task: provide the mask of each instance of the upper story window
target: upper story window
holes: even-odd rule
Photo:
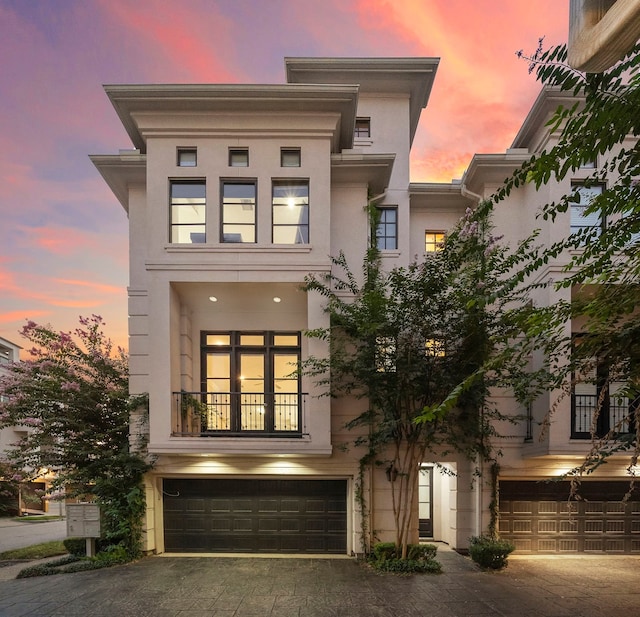
[[[247,148],[235,148],[233,149],[229,149],[229,167],[249,167],[249,152]]]
[[[437,252],[442,250],[444,244],[445,238],[445,233],[441,231],[435,231],[425,230],[425,253],[429,254]]]
[[[301,152],[300,148],[281,148],[281,167],[301,167]]]
[[[360,117],[356,118],[355,125],[354,138],[371,138],[371,119],[368,117]]]
[[[170,185],[170,242],[183,244],[200,243],[206,242],[206,184],[204,180],[171,180]]]
[[[177,165],[181,167],[193,167],[197,166],[197,148],[178,148],[177,153]]]
[[[378,250],[397,250],[398,246],[397,225],[397,207],[383,207],[379,208],[380,215],[376,230],[376,242]]]
[[[252,181],[223,181],[221,188],[222,199],[221,224],[221,241],[227,243],[256,243],[256,183]]]
[[[272,219],[273,223],[272,240],[274,244],[309,244],[309,180],[274,180],[272,187]]]
[[[570,224],[571,234],[576,233],[582,230],[586,233],[590,230],[594,230],[598,236],[604,224],[598,211],[585,215],[585,211],[594,199],[603,192],[603,185],[599,184],[592,185],[588,187],[584,185],[576,183],[572,187],[577,193],[579,197],[579,202],[571,204],[570,213]]]

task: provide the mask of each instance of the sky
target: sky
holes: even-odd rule
[[[567,41],[569,0],[267,0],[0,0],[0,301],[0,337],[25,346],[19,332],[28,319],[66,332],[77,328],[79,316],[101,315],[106,323],[105,330],[117,345],[127,346],[128,223],[125,212],[88,158],[89,154],[113,154],[132,145],[103,90],[103,84],[166,83],[285,83],[284,57],[439,57],[440,62],[429,104],[423,112],[411,155],[411,181],[447,182],[462,175],[474,153],[504,152],[510,145],[540,89],[526,62],[515,55],[519,49],[532,54],[543,36],[545,48]]]

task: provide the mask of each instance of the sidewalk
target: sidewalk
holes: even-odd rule
[[[443,574],[402,576],[376,573],[351,559],[256,558],[248,557],[197,557],[153,556],[132,564],[94,571],[0,582],[0,616],[23,617],[28,615],[102,617],[127,616],[148,617],[431,617],[611,617],[638,615],[640,604],[640,556],[510,557],[508,569],[500,572],[482,572],[468,558],[444,549],[437,554],[443,566]]]

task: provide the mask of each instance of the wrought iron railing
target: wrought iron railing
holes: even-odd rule
[[[598,395],[574,394],[572,396],[572,437],[586,437],[590,436],[594,423],[594,419],[597,415],[595,426],[597,434],[603,435],[611,431],[618,433],[630,433],[630,402],[628,398],[623,396],[611,396],[604,400]]]
[[[294,436],[303,434],[303,413],[307,395],[302,393],[258,392],[190,392],[182,391],[173,393],[173,436]]]

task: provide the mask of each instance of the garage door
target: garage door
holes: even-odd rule
[[[579,553],[596,552],[600,553],[635,554],[640,553],[640,501],[636,494],[627,502],[621,501],[629,488],[629,482],[609,482],[593,481],[583,482],[580,491],[581,501],[568,502],[569,482],[500,481],[500,536],[515,543],[517,551],[537,553]]]
[[[193,552],[346,553],[346,480],[268,480],[164,479],[164,523],[165,551],[170,552]]]

